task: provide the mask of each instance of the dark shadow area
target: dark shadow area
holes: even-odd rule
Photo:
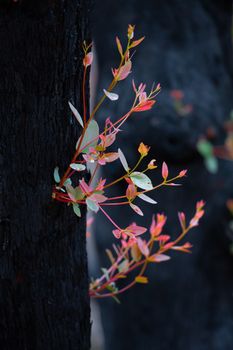
[[[123,38],[129,23],[136,25],[136,38],[146,35],[146,39],[135,54],[132,77],[139,84],[142,80],[150,86],[153,81],[161,83],[162,91],[153,110],[135,116],[128,122],[119,138],[120,146],[131,164],[135,163],[136,148],[141,141],[151,146],[151,156],[156,159],[159,165],[165,159],[172,174],[176,174],[180,170],[188,168],[188,177],[182,180],[183,187],[161,189],[154,194],[153,198],[159,203],[155,206],[147,206],[144,218],[136,218],[132,211],[125,209],[114,210],[113,216],[119,219],[123,227],[135,220],[148,226],[153,213],[164,212],[169,218],[166,231],[174,237],[178,232],[177,212],[183,210],[190,218],[195,209],[195,203],[202,198],[206,201],[206,214],[199,227],[192,231],[187,239],[194,245],[192,255],[173,254],[171,261],[158,265],[148,271],[149,285],[139,285],[121,296],[122,305],[118,305],[112,300],[104,300],[100,302],[106,338],[106,349],[163,350],[178,350],[182,349],[197,350],[226,350],[232,348],[233,334],[233,257],[230,252],[231,241],[227,233],[229,217],[226,207],[226,200],[233,196],[233,162],[220,161],[219,171],[213,176],[206,169],[196,148],[197,140],[211,128],[215,130],[215,142],[220,142],[224,139],[223,127],[224,121],[228,120],[233,104],[232,17],[232,1],[192,0],[188,1],[176,0],[165,1],[133,0],[112,2],[104,0],[96,4],[93,33],[99,62],[99,75],[98,92],[107,87],[111,79],[111,68],[115,65],[118,55],[115,43],[115,35]],[[131,78],[117,86],[116,92],[121,96],[117,103],[107,102],[102,109],[100,118],[119,116],[125,113],[132,100]],[[98,249],[102,266],[106,265],[105,249],[111,245],[114,240],[111,226],[99,213],[96,233]],[[182,116],[174,107],[174,102],[171,96],[172,90],[181,90],[184,95],[184,102],[193,106],[188,114]],[[122,168],[105,167],[107,173],[114,178],[121,175]],[[153,178],[153,183],[159,182],[161,177],[159,170],[158,175]],[[119,185],[118,190],[122,193],[125,189]]]

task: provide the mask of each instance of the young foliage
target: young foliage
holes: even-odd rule
[[[169,172],[167,164],[163,162],[161,174],[162,180],[159,184],[154,185],[151,180],[149,172],[158,168],[155,159],[150,160],[146,167],[142,170],[141,161],[149,155],[150,147],[141,142],[138,148],[138,160],[135,165],[129,165],[124,154],[120,148],[108,151],[109,147],[114,145],[124,123],[136,113],[150,110],[156,102],[155,98],[161,89],[160,84],[153,85],[149,93],[146,92],[146,84],[142,83],[137,87],[133,80],[132,85],[134,93],[134,98],[128,111],[122,116],[113,120],[106,119],[104,127],[101,131],[95,117],[106,98],[115,103],[120,97],[112,91],[120,82],[130,76],[132,69],[132,58],[131,49],[139,46],[145,37],[133,41],[135,27],[129,24],[127,35],[127,44],[125,50],[118,37],[116,39],[117,48],[120,56],[120,61],[117,67],[112,69],[113,78],[107,89],[103,89],[103,95],[91,113],[87,116],[87,111],[85,91],[86,87],[86,74],[93,61],[93,55],[91,49],[91,45],[83,44],[84,57],[83,62],[83,89],[82,94],[83,112],[81,116],[76,108],[69,102],[70,109],[79,123],[82,127],[82,132],[77,142],[75,152],[64,175],[60,178],[57,166],[54,171],[54,179],[56,183],[54,187],[52,197],[56,200],[71,205],[75,214],[80,217],[82,213],[81,206],[86,206],[90,211],[95,213],[100,212],[110,221],[113,227],[112,233],[119,243],[113,244],[113,250],[107,249],[106,251],[110,261],[110,267],[102,269],[102,276],[91,282],[89,292],[91,297],[99,298],[110,297],[114,298],[137,283],[145,284],[149,279],[144,275],[148,264],[164,262],[171,258],[167,253],[170,249],[185,252],[190,252],[191,244],[187,242],[180,245],[180,241],[184,238],[191,228],[196,227],[204,213],[203,206],[203,201],[197,203],[195,215],[186,225],[185,213],[179,213],[178,217],[181,225],[181,230],[176,239],[172,241],[170,236],[162,233],[167,218],[163,213],[153,216],[150,228],[143,227],[134,222],[123,228],[120,223],[116,223],[107,210],[115,206],[127,206],[140,216],[144,215],[139,206],[134,203],[137,198],[153,205],[158,202],[146,194],[161,187],[179,185],[175,181],[185,176],[187,171],[182,169],[177,176],[169,178]],[[103,179],[98,177],[98,171],[100,167],[119,160],[122,166],[122,175],[115,179]],[[126,186],[125,192],[113,197],[109,196],[108,189],[119,182],[124,182]],[[92,168],[91,176],[87,182],[82,175],[84,170]],[[117,282],[124,278],[127,284],[120,290],[117,286]],[[131,271],[138,271],[136,278],[130,279]],[[142,237],[148,230],[150,233],[149,238]],[[77,174],[79,179],[77,183]]]

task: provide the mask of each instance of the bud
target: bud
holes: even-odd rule
[[[127,34],[128,38],[128,39],[132,39],[134,36],[134,32],[135,26],[133,26],[129,24],[128,27],[128,36]]]
[[[143,157],[147,156],[147,155],[149,151],[150,147],[149,147],[145,145],[143,145],[145,144],[141,142],[138,148],[138,151],[141,155]]]
[[[86,54],[83,60],[83,64],[86,68],[87,67],[92,64],[93,58],[93,54],[92,52],[88,52],[90,53]]]
[[[163,162],[162,167],[162,177],[164,178],[165,182],[167,178],[169,173],[167,165],[165,162]]]
[[[180,170],[179,177],[184,177],[186,175],[187,171],[188,170],[182,170],[181,172]]]
[[[149,163],[147,167],[149,167],[147,168],[151,170],[157,168],[157,166],[153,164],[157,161],[154,159],[152,159]]]

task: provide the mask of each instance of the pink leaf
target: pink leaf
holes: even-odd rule
[[[132,42],[130,46],[132,48],[137,46],[143,41],[145,37],[143,37],[139,39]]]
[[[95,193],[90,196],[88,198],[93,201],[97,203],[102,203],[106,201],[107,199],[107,197],[101,194]]]
[[[80,186],[79,184],[81,191],[85,194],[90,194],[88,193],[92,192],[92,188],[86,184],[85,180],[83,179],[79,181]]]
[[[170,260],[170,257],[164,254],[155,254],[149,257],[149,261],[154,262],[162,262]]]
[[[186,221],[185,214],[182,212],[178,212],[178,216],[180,223],[180,224],[183,230],[184,228],[185,230],[186,225]]]
[[[118,71],[117,69],[113,70],[113,74],[116,79],[117,77],[117,80],[123,80],[131,73],[132,63],[129,59]]]
[[[135,112],[139,112],[149,110],[152,108],[156,101],[155,100],[151,100],[147,101],[148,100],[141,102],[132,110]]]
[[[188,242],[186,243],[182,246],[173,246],[172,249],[174,250],[181,251],[187,253],[192,253],[190,252],[192,251],[188,250],[192,248],[192,245]]]
[[[139,226],[135,223],[133,223],[125,229],[127,230],[125,231],[130,231],[132,233],[136,236],[140,235],[146,232],[148,230],[145,227]]]
[[[118,50],[121,56],[123,55],[123,52],[121,43],[118,37],[116,37],[116,42]]]
[[[146,101],[147,99],[147,93],[145,92],[141,92],[139,96],[139,98],[140,104]]]
[[[121,235],[121,231],[117,229],[113,230],[112,232],[115,237],[115,238],[120,239]]]
[[[142,211],[139,207],[134,204],[131,203],[129,204],[130,206],[138,215],[143,216],[144,216],[143,212]]]
[[[165,185],[169,186],[173,186],[173,187],[177,186],[181,186],[181,184],[173,183],[168,183]]]
[[[96,191],[100,190],[99,191],[103,190],[104,186],[106,182],[106,179],[103,179],[101,177],[96,188],[95,189]]]
[[[162,214],[157,214],[157,218],[156,222],[154,216],[153,216],[151,225],[150,230],[150,234],[151,232],[152,237],[155,237],[159,236],[162,231],[164,225],[165,225],[167,217]]]
[[[112,152],[110,153],[105,153],[104,155],[104,159],[105,159],[107,163],[112,162],[118,159],[119,157],[119,156],[118,152]]]
[[[141,239],[142,238],[138,238],[137,241],[138,247],[143,255],[147,257],[148,255],[149,257],[149,249],[147,245],[147,242],[146,241]]]
[[[114,143],[116,139],[116,133],[112,133],[105,136],[106,135],[100,135],[101,142],[100,145],[102,145],[104,147],[108,147]]]
[[[158,236],[156,240],[159,241],[159,242],[164,244],[165,243],[170,239],[170,236],[168,235],[160,235],[159,238]]]

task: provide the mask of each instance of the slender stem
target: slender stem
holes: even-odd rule
[[[84,121],[84,128],[81,136],[79,141],[77,149],[73,157],[71,162],[75,162],[80,152],[81,145],[86,131],[90,122],[94,117],[96,113],[104,101],[106,97],[106,95],[104,94],[93,110],[90,116],[90,117],[86,123]],[[107,90],[110,91],[115,87],[118,81],[118,76],[115,76],[109,86]],[[65,173],[60,182],[60,187],[62,187],[63,186],[65,181],[69,174],[70,170],[70,168],[68,167]],[[120,64],[118,68],[118,73],[125,60],[126,55],[129,49],[129,40],[127,46],[125,53],[121,59],[121,60]],[[83,90],[85,93],[85,79],[83,79],[84,83],[83,86],[84,86]],[[85,70],[84,71],[84,75],[86,75]]]
[[[121,231],[121,229],[114,221],[105,211],[100,205],[99,207],[100,209],[103,213],[114,226],[115,227],[119,230]]]
[[[140,158],[132,170],[130,170],[130,172],[126,174],[125,174],[121,177],[104,186],[104,190],[105,189],[113,185],[114,185],[130,175],[138,166],[143,158],[144,157],[140,157]]]
[[[100,205],[105,206],[113,206],[126,205],[130,203],[129,201],[124,201],[126,202],[122,202],[108,203],[103,203]]]
[[[84,69],[83,82],[82,86],[83,98],[83,113],[84,125],[86,125],[86,94],[85,90],[86,80],[86,75],[87,69],[85,65]]]

